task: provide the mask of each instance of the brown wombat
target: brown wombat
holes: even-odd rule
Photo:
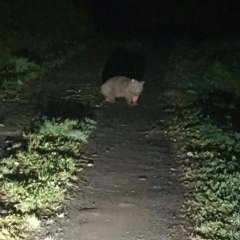
[[[101,87],[101,92],[102,94],[105,98],[104,102],[106,101],[111,102],[115,102],[115,98],[126,98],[128,104],[131,105],[137,105],[137,101],[139,97],[143,90],[144,81],[139,81],[122,76],[116,76],[107,80]],[[104,103],[100,104],[101,105]]]

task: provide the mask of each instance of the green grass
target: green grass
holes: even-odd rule
[[[181,109],[179,114],[173,121],[169,130],[169,134],[173,139],[177,139],[177,143],[181,148],[181,160],[184,184],[188,192],[191,192],[186,199],[185,208],[188,216],[195,221],[194,233],[191,239],[199,239],[204,240],[209,239],[214,240],[229,239],[239,239],[240,235],[239,209],[240,199],[240,168],[239,164],[240,156],[240,134],[230,129],[217,127],[211,119],[202,115],[200,110],[190,105],[187,109]]]
[[[234,113],[236,113],[236,103],[239,98],[239,86],[235,86],[239,80],[240,69],[236,67],[240,62],[240,55],[238,42],[231,40],[225,42],[198,44],[179,45],[170,60],[170,71],[167,76],[166,81],[170,86],[184,88],[195,88],[196,92],[193,98],[186,93],[183,100],[179,99],[177,103],[172,104],[170,99],[168,99],[169,106],[175,110],[173,117],[170,121],[168,132],[169,136],[179,146],[179,152],[180,170],[182,174],[182,180],[186,190],[185,202],[183,209],[186,214],[186,218],[194,220],[195,225],[193,227],[190,239],[195,240],[240,240],[240,134],[236,129],[233,120]],[[231,95],[229,92],[236,93]],[[218,89],[213,91],[213,88]]]
[[[20,89],[30,83],[33,79],[42,78],[44,74],[50,71],[51,69],[60,65],[71,57],[77,52],[86,48],[82,42],[92,34],[92,22],[88,15],[86,7],[84,4],[78,6],[65,0],[54,0],[50,2],[47,0],[43,0],[39,2],[34,2],[29,0],[23,1],[12,1],[0,0],[0,8],[3,14],[0,15],[0,100],[9,97],[13,98]]]
[[[60,121],[60,119],[49,120],[45,119],[36,131],[23,136],[24,139],[23,144],[25,147],[20,148],[17,153],[9,157],[2,159],[0,163],[0,174],[1,188],[0,195],[5,209],[1,212],[0,229],[0,233],[1,239],[25,239],[34,227],[32,225],[37,225],[36,229],[42,222],[34,215],[43,213],[47,210],[51,212],[57,211],[64,198],[65,193],[68,187],[72,186],[72,182],[76,180],[76,175],[75,160],[80,157],[79,152],[81,145],[86,142],[89,135],[95,127],[95,122],[90,119],[85,119],[81,121],[71,120]]]
[[[165,81],[169,86],[184,88],[202,89],[208,91],[214,88],[230,92],[233,92],[240,97],[240,86],[239,82],[240,76],[240,68],[238,67],[240,62],[240,46],[238,38],[233,39],[227,39],[217,42],[211,42],[207,41],[203,43],[195,43],[191,41],[186,41],[176,44],[176,48],[169,60],[169,70],[167,75]]]
[[[0,100],[2,100],[11,97],[15,97],[18,91],[29,84],[35,79],[43,78],[51,69],[58,67],[63,63],[69,59],[74,56],[74,54],[80,51],[85,49],[85,44],[76,44],[72,46],[69,45],[64,51],[60,51],[60,50],[56,53],[48,53],[43,60],[39,63],[37,63],[33,60],[29,60],[29,57],[19,57],[11,56],[9,60],[5,66],[0,70]]]

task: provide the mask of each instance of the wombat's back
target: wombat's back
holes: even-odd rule
[[[131,79],[123,76],[116,76],[107,80],[101,87],[101,93],[106,96],[110,94],[115,96],[116,97],[124,97],[124,94],[125,90],[131,82]]]
[[[144,81],[139,81],[125,77],[121,76],[117,76],[112,78],[111,78],[101,86],[101,92],[104,96],[105,97],[105,101],[111,102],[115,102],[115,98],[120,98],[125,97],[129,105],[137,105],[137,101],[139,96],[142,92],[144,83]]]

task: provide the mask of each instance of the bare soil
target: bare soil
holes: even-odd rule
[[[185,223],[181,216],[181,208],[184,192],[177,169],[179,165],[175,149],[165,133],[167,117],[164,107],[167,100],[164,96],[164,85],[162,80],[166,72],[167,57],[171,50],[169,43],[162,41],[144,43],[140,51],[146,58],[146,69],[144,74],[145,86],[137,106],[128,106],[124,99],[113,104],[107,103],[100,107],[90,111],[77,100],[67,100],[62,98],[68,89],[82,90],[82,94],[88,88],[99,88],[102,83],[101,79],[105,64],[115,48],[114,44],[106,43],[92,44],[86,52],[80,53],[67,63],[55,71],[42,83],[24,90],[16,101],[3,103],[0,107],[0,123],[4,125],[0,130],[0,144],[2,157],[7,146],[5,139],[18,136],[24,128],[29,128],[32,118],[40,114],[76,118],[84,116],[94,116],[97,121],[97,128],[92,134],[87,144],[81,149],[83,156],[94,164],[93,168],[88,168],[79,174],[78,188],[71,190],[64,204],[64,217],[57,217],[53,225],[46,225],[41,233],[32,239],[45,239],[48,235],[57,240],[136,240],[163,240],[167,239],[186,240],[187,236],[183,228]],[[162,124],[162,130],[154,131],[154,124],[161,120]]]

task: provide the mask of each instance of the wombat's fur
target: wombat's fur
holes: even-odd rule
[[[137,105],[137,101],[140,94],[142,93],[143,89],[144,81],[139,81],[122,76],[116,76],[107,80],[101,87],[101,92],[105,98],[105,101],[111,102],[115,102],[115,98],[126,98],[128,104],[131,105]]]

